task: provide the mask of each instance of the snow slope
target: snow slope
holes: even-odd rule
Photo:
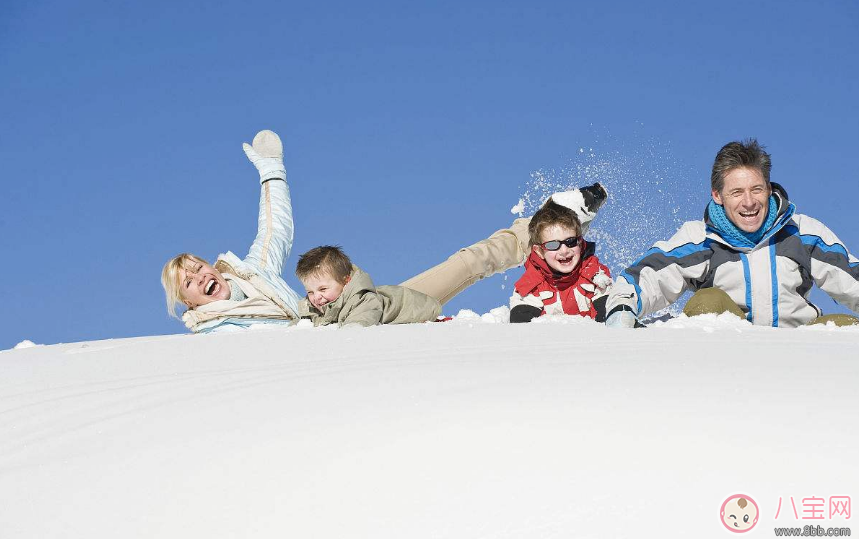
[[[784,508],[775,521],[778,499],[859,495],[859,398],[859,329],[826,328],[787,330],[756,328],[728,316],[673,320],[644,330],[612,330],[587,320],[560,317],[518,327],[461,317],[450,323],[360,329],[290,328],[203,336],[177,335],[30,347],[0,352],[0,534],[1,538],[288,537],[446,538],[731,537],[718,517],[721,504],[731,494],[750,494],[761,508],[760,522],[747,536],[771,536],[773,526],[807,525]],[[836,515],[820,524],[849,526],[852,521]]]

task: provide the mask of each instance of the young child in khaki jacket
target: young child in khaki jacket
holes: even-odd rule
[[[306,289],[307,295],[299,304],[299,318],[311,320],[315,326],[335,324],[369,326],[380,324],[418,323],[435,320],[441,312],[441,306],[479,279],[522,264],[529,250],[529,218],[515,219],[510,228],[498,231],[487,239],[460,250],[444,262],[396,286],[387,285],[375,287],[369,275],[352,263],[348,257],[339,247],[323,246],[312,249],[301,256],[295,273]],[[554,205],[559,205],[572,211],[579,216],[582,235],[607,197],[605,189],[598,184],[553,195],[549,200]]]
[[[384,285],[376,287],[368,274],[352,264],[348,256],[338,246],[321,246],[310,250],[301,256],[295,273],[307,291],[307,295],[299,304],[299,316],[303,319],[310,319],[315,326],[334,324],[344,325],[355,324],[365,327],[380,324],[416,323],[435,320],[441,312],[441,304],[439,300],[419,291],[401,286]]]

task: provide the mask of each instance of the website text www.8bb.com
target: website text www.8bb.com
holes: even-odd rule
[[[801,527],[778,527],[774,528],[775,536],[782,537],[851,537],[851,531],[849,527],[831,527],[825,528],[819,525],[806,525]]]

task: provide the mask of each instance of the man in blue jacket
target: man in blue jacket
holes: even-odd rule
[[[657,243],[617,278],[607,301],[607,326],[634,327],[640,317],[668,306],[688,290],[696,290],[683,311],[688,315],[731,312],[757,325],[787,327],[831,321],[839,325],[859,324],[859,319],[848,315],[822,315],[821,310],[807,299],[814,283],[837,301],[855,312],[859,311],[859,260],[852,256],[836,235],[819,221],[797,213],[781,185],[770,182],[771,157],[754,139],[726,144],[716,156],[711,175],[711,201],[705,210],[703,221],[687,221],[671,239]]]

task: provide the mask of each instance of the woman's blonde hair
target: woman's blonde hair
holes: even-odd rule
[[[182,253],[173,258],[166,263],[162,271],[161,278],[161,282],[166,294],[167,311],[170,316],[176,318],[181,318],[176,312],[178,305],[185,305],[184,301],[181,295],[181,280],[180,270],[185,269],[188,262],[208,264],[205,260],[189,253]]]

